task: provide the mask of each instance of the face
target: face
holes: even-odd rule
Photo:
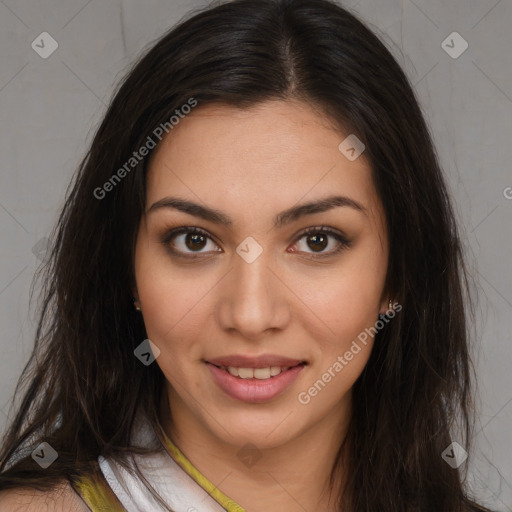
[[[271,101],[247,110],[211,105],[199,106],[166,136],[152,157],[147,174],[147,208],[139,227],[135,258],[136,289],[149,339],[161,350],[156,363],[165,375],[173,420],[191,431],[203,432],[225,443],[240,445],[250,442],[261,448],[281,445],[327,423],[341,421],[349,408],[352,386],[366,365],[374,340],[363,332],[376,324],[379,312],[386,312],[389,299],[384,292],[388,253],[384,213],[371,177],[371,169],[363,154],[352,162],[337,147],[350,133],[342,133],[309,105],[292,101]]]

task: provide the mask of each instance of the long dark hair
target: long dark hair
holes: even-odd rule
[[[472,314],[465,266],[453,211],[430,135],[413,90],[401,68],[381,40],[352,14],[328,0],[237,0],[200,10],[166,34],[138,61],[119,87],[70,188],[60,218],[52,236],[50,257],[41,274],[43,297],[34,350],[16,390],[24,393],[1,446],[0,490],[22,485],[47,490],[63,477],[85,473],[100,454],[115,457],[131,448],[130,434],[138,406],[156,427],[165,378],[156,364],[144,367],[132,352],[147,337],[141,316],[134,313],[130,295],[134,281],[133,255],[138,226],[145,207],[145,179],[148,157],[126,165],[162,124],[172,130],[169,121],[183,105],[217,103],[246,108],[270,99],[300,99],[318,108],[347,133],[355,134],[365,145],[375,184],[386,214],[390,249],[386,289],[404,309],[378,333],[369,361],[353,388],[353,413],[348,434],[331,473],[332,489],[339,489],[339,469],[343,461],[349,464],[348,479],[335,504],[345,512],[385,512],[486,510],[473,503],[460,472],[447,464],[441,455],[454,439],[470,453],[473,424],[473,368],[469,354],[467,320]],[[60,454],[57,460],[43,472],[31,461],[30,450],[45,440]],[[121,181],[111,178],[124,166]]]

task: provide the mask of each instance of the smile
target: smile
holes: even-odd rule
[[[273,366],[258,368],[216,366],[210,362],[206,362],[206,365],[210,371],[214,382],[221,391],[230,398],[240,401],[252,403],[261,403],[269,401],[277,397],[292,385],[306,365],[303,361],[292,367]]]

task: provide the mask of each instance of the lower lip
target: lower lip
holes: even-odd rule
[[[227,395],[234,399],[252,403],[260,403],[268,401],[276,397],[292,384],[304,367],[303,364],[290,368],[276,376],[268,379],[262,380],[254,378],[250,379],[243,379],[231,375],[228,371],[218,368],[210,363],[206,363],[213,376],[216,383]]]

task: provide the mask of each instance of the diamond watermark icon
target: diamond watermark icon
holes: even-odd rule
[[[148,338],[142,342],[142,343],[138,345],[134,351],[135,356],[146,366],[148,366],[154,362],[158,358],[160,354],[160,349],[152,342]]]
[[[457,32],[452,32],[441,44],[441,46],[448,55],[454,59],[458,58],[465,52],[469,45],[467,41]]]
[[[241,448],[237,453],[238,459],[245,465],[250,468],[256,464],[260,460],[262,456],[261,452],[254,444],[248,443]]]
[[[456,442],[452,442],[441,454],[442,458],[453,468],[455,469],[462,465],[467,458],[468,454],[462,446]]]
[[[32,49],[38,54],[41,58],[46,59],[52,55],[59,46],[56,40],[47,32],[43,32],[37,36],[31,44]]]
[[[355,161],[365,150],[365,145],[355,134],[351,134],[341,142],[338,147],[339,151],[350,161]]]
[[[49,467],[58,457],[58,453],[53,449],[49,443],[43,442],[37,446],[31,455],[34,461],[38,463],[41,468],[45,469]]]
[[[247,263],[251,263],[255,261],[263,251],[263,249],[253,237],[247,237],[237,246],[236,251]]]
[[[48,253],[49,239],[45,237],[41,239],[32,247],[32,252],[40,262],[46,262],[48,255]]]

